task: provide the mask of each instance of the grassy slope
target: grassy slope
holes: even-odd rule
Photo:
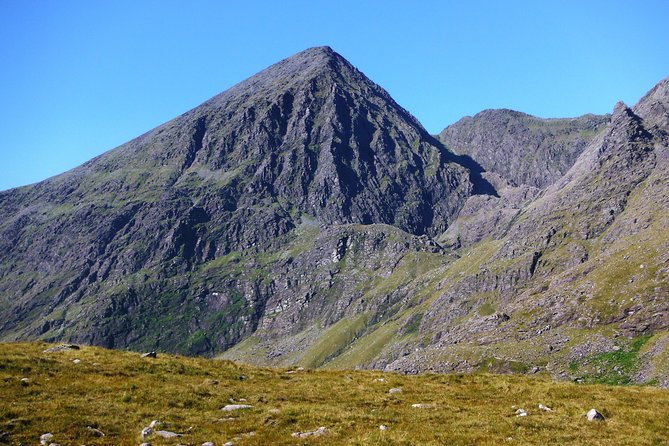
[[[669,413],[661,408],[669,406],[669,391],[647,387],[614,387],[598,385],[577,385],[519,376],[467,375],[435,375],[405,376],[374,371],[299,371],[287,374],[287,370],[254,368],[221,361],[163,355],[156,359],[140,358],[138,354],[85,347],[79,351],[43,353],[48,344],[0,344],[0,433],[9,431],[9,443],[37,444],[40,434],[53,432],[53,441],[63,444],[106,444],[135,445],[140,443],[139,431],[153,419],[164,421],[168,430],[184,432],[193,427],[185,437],[173,440],[149,439],[154,444],[199,444],[210,440],[219,445],[238,437],[234,444],[360,444],[450,444],[586,444],[590,445],[621,444],[637,445],[665,444],[669,438]],[[231,399],[245,398],[254,408],[241,412],[223,412],[219,409]],[[294,439],[291,432],[315,429],[320,426],[328,427],[328,435],[317,439]],[[588,423],[582,416],[591,407],[597,407],[608,419],[602,423]],[[529,417],[515,418],[512,404],[528,409]],[[435,409],[413,409],[412,403],[434,403]],[[95,437],[86,427],[93,426],[107,433],[106,437]],[[540,412],[536,407],[540,403],[553,407],[555,412]],[[390,395],[387,390],[392,387],[401,387],[404,392]],[[390,426],[387,431],[379,431],[381,423]],[[23,377],[30,379],[27,385],[20,383]]]

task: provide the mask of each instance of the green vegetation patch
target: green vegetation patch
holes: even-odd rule
[[[593,356],[587,359],[582,363],[574,362],[570,363],[569,368],[571,372],[577,372],[584,371],[582,378],[584,382],[615,385],[628,385],[632,383],[633,374],[638,370],[638,361],[639,353],[642,348],[649,340],[651,336],[642,336],[633,340],[627,348],[620,348],[619,350],[601,353]]]
[[[353,317],[341,319],[336,323],[327,328],[324,332],[304,353],[298,362],[301,366],[314,368],[322,365],[335,356],[353,341],[366,327],[368,316],[365,314],[360,314]]]
[[[363,336],[356,340],[351,346],[338,356],[323,366],[327,369],[340,369],[353,368],[368,364],[370,362],[379,355],[384,348],[395,338],[399,327],[395,321],[378,326],[376,326]]]
[[[479,366],[479,372],[489,373],[504,374],[514,373],[515,374],[522,374],[527,373],[529,367],[525,364],[521,362],[493,357],[489,357],[482,360]]]
[[[494,314],[496,310],[495,309],[493,305],[489,302],[485,302],[479,307],[477,311],[480,316],[488,316]]]

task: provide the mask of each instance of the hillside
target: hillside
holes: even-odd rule
[[[47,353],[43,351],[53,346],[40,343],[0,344],[0,395],[6,404],[0,405],[0,442],[10,444],[37,444],[44,433],[54,435],[48,441],[61,444],[136,445],[145,441],[164,445],[213,443],[217,445],[295,444],[482,445],[514,444],[627,445],[665,444],[669,436],[669,414],[660,408],[669,406],[669,392],[649,387],[617,387],[556,383],[545,377],[493,376],[485,374],[408,376],[374,371],[328,371],[255,368],[223,361],[189,358],[159,354],[157,358],[142,358],[138,353],[114,351],[91,347]],[[604,415],[605,421],[587,421],[584,414],[593,407]],[[315,431],[324,426],[323,436],[296,438],[291,434]],[[154,419],[160,422],[144,439],[140,434]],[[226,411],[222,407],[240,403],[251,408]],[[156,431],[184,434],[170,439],[162,438]],[[525,409],[527,416],[517,417],[516,410]],[[549,407],[552,411],[539,410],[539,404]],[[428,405],[416,409],[413,404]]]
[[[310,48],[270,67],[173,120],[66,173],[31,186],[0,192],[0,340],[75,341],[107,347],[213,356],[265,366],[347,369],[366,368],[405,372],[458,372],[546,373],[558,379],[622,384],[646,383],[669,387],[669,165],[669,78],[660,82],[632,108],[619,102],[611,115],[546,120],[507,110],[486,111],[448,127],[437,140],[383,90],[331,48]]]

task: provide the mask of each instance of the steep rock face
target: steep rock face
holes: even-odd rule
[[[457,249],[474,245],[486,238],[492,237],[496,239],[502,237],[518,214],[541,193],[540,189],[528,185],[514,186],[496,174],[486,172],[482,175],[495,187],[498,195],[491,195],[481,194],[470,197],[459,212],[458,217],[437,240],[445,246]]]
[[[515,186],[525,185],[540,188],[546,187],[562,176],[573,164],[581,152],[593,138],[605,128],[610,118],[609,116],[587,115],[570,119],[543,119],[515,111],[503,109],[499,110],[485,110],[472,117],[466,117],[446,128],[439,135],[439,139],[450,149],[459,154],[466,155],[474,159],[487,171],[496,173]]]
[[[4,339],[35,337],[81,340],[113,347],[150,346],[191,353],[211,352],[227,347],[256,330],[266,301],[273,292],[272,280],[232,280],[224,274],[209,276],[213,266],[239,254],[248,263],[265,253],[281,253],[305,217],[321,225],[388,223],[415,235],[443,233],[474,187],[468,171],[380,88],[328,47],[309,49],[272,66],[179,117],[71,171],[37,184],[0,193],[0,331]],[[217,305],[208,288],[221,290],[229,299]],[[216,318],[207,311],[218,305]],[[252,263],[248,268],[270,272]]]
[[[397,370],[473,370],[495,364],[505,370],[543,369],[557,376],[600,377],[611,382],[646,381],[652,379],[666,383],[669,369],[662,359],[666,351],[666,330],[669,325],[669,270],[667,266],[669,191],[669,141],[666,124],[668,96],[665,79],[631,109],[621,103],[617,103],[609,127],[591,142],[568,172],[519,213],[502,236],[476,245],[449,268],[463,273],[456,276],[447,274],[435,289],[447,290],[430,302],[421,321],[420,333],[431,338],[429,348],[415,350],[409,342],[410,355],[403,355],[403,349],[388,349],[376,366]],[[649,343],[653,347],[636,364],[625,369],[606,355],[613,351],[634,351],[630,339]]]

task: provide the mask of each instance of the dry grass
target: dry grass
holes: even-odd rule
[[[149,439],[152,444],[200,444],[211,440],[218,446],[232,440],[236,445],[327,444],[346,445],[493,445],[508,444],[667,445],[669,438],[669,391],[647,387],[619,387],[560,383],[533,377],[481,375],[433,375],[407,376],[371,371],[295,371],[253,368],[224,361],[161,355],[156,359],[140,358],[138,354],[85,347],[78,351],[43,353],[48,344],[34,343],[0,344],[0,434],[7,432],[2,441],[12,444],[37,444],[41,433],[53,432],[53,441],[65,445],[139,445],[141,429],[155,419],[163,421],[166,429],[187,434],[175,440]],[[290,436],[292,432],[310,430],[325,426],[329,432],[321,438],[297,439]],[[253,409],[230,413],[219,410],[231,400],[246,399]],[[586,422],[583,414],[593,406],[606,416],[606,422]],[[515,418],[513,405],[528,410],[528,417]],[[435,403],[434,409],[412,409],[412,403]],[[107,435],[97,438],[86,426],[98,428]],[[555,409],[546,413],[537,409],[539,402]],[[390,387],[401,387],[403,392],[389,395]],[[389,426],[385,432],[378,429],[381,424]]]

